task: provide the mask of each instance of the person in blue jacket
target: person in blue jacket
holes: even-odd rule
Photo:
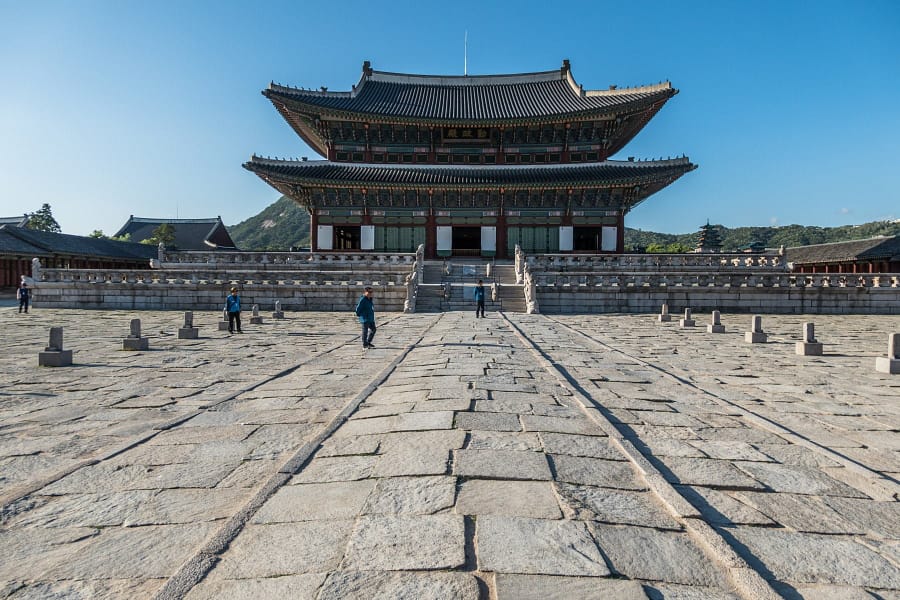
[[[355,308],[355,312],[362,326],[362,344],[364,349],[374,348],[371,342],[376,332],[375,315],[373,300],[373,288],[366,286],[363,294],[360,298]]]
[[[26,282],[23,281],[17,291],[17,297],[19,301],[19,313],[22,313],[23,309],[26,314],[28,313],[28,308],[30,297],[30,291],[28,287]]]
[[[484,319],[485,295],[485,289],[483,285],[483,280],[479,279],[474,291],[474,299],[476,303],[476,318],[480,317]]]
[[[229,333],[234,333],[235,325],[238,333],[242,333],[240,316],[241,312],[241,300],[236,288],[232,287],[230,295],[226,297],[226,304],[225,306],[229,321]]]

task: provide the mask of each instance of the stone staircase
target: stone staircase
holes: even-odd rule
[[[419,284],[415,312],[474,311],[473,288],[479,279],[483,280],[486,290],[485,312],[495,312],[501,310],[508,312],[525,312],[524,286],[515,284],[515,274],[514,265],[510,263],[494,263],[492,267],[492,277],[487,276],[487,265],[491,263],[477,259],[460,259],[449,261],[449,274],[447,270],[448,263],[441,261],[426,261],[423,267],[423,281]],[[491,300],[491,286],[495,282],[498,286],[497,301]],[[444,294],[446,289],[450,290],[448,294]]]

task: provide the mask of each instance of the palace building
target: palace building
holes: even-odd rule
[[[348,92],[301,89],[272,84],[263,93],[300,137],[326,160],[277,160],[255,156],[243,166],[306,208],[311,216],[311,250],[413,252],[422,243],[428,258],[455,256],[511,257],[517,243],[526,253],[620,253],[624,251],[624,217],[630,209],[696,167],[689,159],[611,161],[609,157],[620,151],[677,92],[669,82],[627,89],[584,90],[573,78],[567,59],[558,70],[524,74],[479,76],[429,76],[376,71],[365,61],[359,82]]]

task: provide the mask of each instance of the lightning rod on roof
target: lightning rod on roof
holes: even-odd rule
[[[465,30],[464,39],[464,76],[467,76],[467,30]]]

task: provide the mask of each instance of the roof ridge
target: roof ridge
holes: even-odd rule
[[[867,242],[879,240],[889,240],[900,237],[900,236],[895,236],[880,235],[867,238],[862,238],[830,242],[826,242],[815,244],[810,244],[799,246],[791,246],[786,249],[799,248],[809,248],[823,246],[829,246],[841,244]]]
[[[159,218],[150,218],[136,217],[132,216],[129,222],[140,223],[175,223],[173,224],[182,223],[217,223],[221,220],[219,217],[213,218],[183,219]]]

